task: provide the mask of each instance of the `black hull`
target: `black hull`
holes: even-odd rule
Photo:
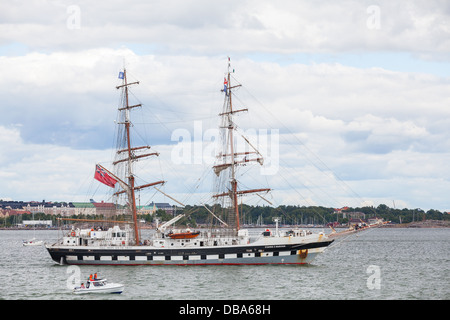
[[[48,246],[47,249],[55,262],[62,264],[110,265],[197,265],[220,264],[261,264],[284,263],[293,263],[298,264],[309,263],[316,254],[321,252],[334,240],[302,244],[280,245],[268,245],[250,246],[252,245],[193,248],[180,248],[170,249],[166,248],[140,247],[119,247],[115,248],[111,247],[106,248],[98,247],[68,247]]]

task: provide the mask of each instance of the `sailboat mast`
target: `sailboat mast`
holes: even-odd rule
[[[128,180],[130,191],[128,194],[128,201],[131,207],[132,214],[134,226],[135,238],[135,244],[139,245],[140,241],[139,240],[139,233],[137,221],[137,212],[135,194],[135,179],[132,170],[132,158],[133,154],[132,153],[130,133],[129,103],[128,94],[128,86],[126,74],[126,69],[124,69],[125,99],[126,106],[125,107],[125,124],[127,145],[128,157]]]
[[[115,87],[119,89],[123,88],[124,98],[123,105],[117,110],[125,112],[124,121],[119,124],[125,124],[125,137],[126,145],[121,149],[117,151],[117,156],[123,153],[127,155],[126,159],[122,157],[112,163],[116,165],[123,162],[126,162],[128,166],[126,174],[127,175],[128,183],[123,182],[119,179],[118,181],[123,190],[117,192],[113,195],[118,195],[123,193],[127,193],[128,201],[133,218],[135,238],[135,244],[140,246],[140,238],[137,217],[137,209],[135,191],[145,188],[166,183],[163,180],[142,185],[136,186],[135,176],[133,172],[133,162],[146,157],[155,156],[159,156],[158,152],[138,154],[146,149],[150,149],[150,146],[140,146],[132,147],[130,129],[131,125],[130,116],[130,110],[137,107],[141,107],[143,104],[129,105],[129,91],[128,86],[139,84],[139,81],[128,83],[126,71],[125,69],[118,75],[123,80],[123,84]]]
[[[236,229],[238,230],[240,229],[239,216],[239,209],[237,195],[237,181],[235,177],[235,167],[236,163],[235,162],[234,143],[233,132],[234,130],[232,118],[233,111],[232,102],[231,87],[230,64],[229,62],[228,67],[228,76],[227,74],[228,82],[228,97],[229,101],[228,122],[228,126],[229,138],[231,161],[231,189],[232,205],[232,209],[236,217]]]
[[[230,199],[231,204],[226,203],[230,220],[235,216],[235,226],[238,231],[240,230],[240,220],[238,196],[247,194],[254,193],[261,197],[258,193],[263,192],[270,192],[269,188],[254,189],[248,190],[238,190],[237,184],[236,173],[237,166],[251,162],[258,162],[261,166],[264,160],[260,153],[255,148],[243,135],[242,137],[246,142],[254,151],[237,152],[237,147],[234,143],[234,135],[235,125],[233,121],[233,114],[248,111],[248,108],[233,110],[232,95],[232,89],[240,87],[241,84],[231,86],[230,58],[228,58],[228,71],[226,77],[224,77],[224,89],[220,91],[225,93],[223,112],[218,115],[221,116],[221,127],[223,136],[223,148],[218,157],[222,160],[218,160],[217,165],[213,166],[214,173],[220,178],[221,172],[227,169],[228,175],[227,177],[230,181],[231,186],[220,190],[225,191],[212,196],[217,199],[222,197],[226,197]]]

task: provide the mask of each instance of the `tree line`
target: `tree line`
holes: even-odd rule
[[[311,224],[316,225],[337,222],[343,224],[348,223],[350,214],[357,212],[364,213],[366,219],[377,217],[393,223],[407,223],[415,221],[432,220],[446,220],[450,221],[450,214],[433,209],[426,211],[420,208],[412,209],[401,209],[391,208],[384,204],[381,204],[377,207],[358,207],[345,209],[340,213],[336,213],[334,208],[319,206],[304,206],[284,205],[276,207],[264,206],[251,206],[243,204],[239,206],[240,218],[240,224],[257,225],[267,225],[274,224],[274,218],[281,218],[282,224],[297,225],[301,224],[306,225]],[[176,224],[187,225],[194,227],[198,224],[207,224],[211,219],[211,215],[205,207],[201,206],[185,206],[187,207],[177,209],[177,213],[189,213],[187,217],[181,220]],[[159,209],[154,215],[147,215],[144,217],[146,221],[153,222],[156,216],[161,222],[170,220],[173,216]],[[206,205],[208,209],[214,212],[219,212],[218,208]]]
[[[298,225],[323,225],[336,222],[343,224],[347,223],[351,213],[360,212],[364,213],[366,219],[375,217],[384,219],[393,223],[407,223],[415,221],[432,220],[445,220],[450,221],[450,214],[433,209],[426,211],[419,208],[413,209],[401,209],[391,208],[384,204],[374,207],[362,207],[348,208],[339,213],[335,213],[335,209],[321,206],[304,206],[284,205],[276,207],[264,206],[251,206],[243,204],[239,206],[240,216],[240,223],[250,225],[269,225],[274,224],[274,218],[281,218],[281,224]],[[178,225],[186,225],[194,227],[200,224],[207,224],[211,221],[212,217],[208,210],[218,213],[220,208],[206,205],[207,209],[202,206],[191,206],[189,205],[183,208],[177,208],[177,214],[182,213],[187,213],[186,217],[177,222]],[[138,217],[148,223],[155,223],[156,217],[160,223],[173,219],[173,215],[162,210],[158,210],[153,214],[143,214]],[[12,216],[0,218],[0,227],[10,227],[22,222],[22,220],[33,220],[32,214],[23,214],[21,218],[17,216]],[[57,219],[62,217],[59,215],[53,215],[41,213],[34,213],[34,220],[52,220],[54,225],[58,225]],[[97,219],[106,219],[102,216],[94,215],[75,215],[68,218]],[[116,216],[113,220],[129,220],[129,217],[121,216]]]

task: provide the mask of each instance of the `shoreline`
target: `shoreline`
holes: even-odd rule
[[[381,228],[450,228],[450,221],[444,220],[426,220],[424,221],[418,221],[406,223],[398,224],[393,224],[391,223],[379,227]],[[60,230],[60,228],[53,227],[51,228],[37,228],[35,229],[29,228],[7,227],[9,228],[0,227],[0,231],[3,230],[28,231],[41,231],[56,230]],[[315,229],[319,228],[323,229],[328,227],[324,226],[279,226],[279,228],[285,228],[296,227],[308,229]],[[257,226],[259,227],[251,226],[247,226],[246,229],[261,228],[273,228],[276,226],[268,225],[266,226]],[[155,229],[146,225],[145,227],[141,227],[141,229]],[[63,230],[70,230],[70,228],[67,228]]]
[[[382,227],[389,228],[450,228],[450,221],[444,220],[425,220],[423,221],[418,221],[406,223],[398,224],[388,224]]]

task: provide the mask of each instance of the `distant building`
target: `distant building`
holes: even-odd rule
[[[72,203],[60,202],[51,203],[53,202],[47,202],[46,203],[44,199],[42,202],[35,202],[33,201],[26,203],[25,209],[33,213],[41,213],[53,215],[70,216],[75,214],[75,208]]]
[[[92,203],[96,210],[96,214],[98,215],[102,215],[106,217],[115,215],[117,213],[116,210],[116,205],[113,203],[106,203],[102,201],[103,202],[96,202]]]
[[[168,203],[154,203],[152,200],[152,202],[149,206],[154,208],[154,212],[156,212],[158,210],[163,210],[167,213],[173,215],[174,213],[174,206],[173,206]]]
[[[339,208],[335,208],[334,210],[334,214],[342,214],[342,218],[347,218],[350,220],[354,220],[365,219],[365,214],[362,212],[351,212],[345,211],[349,209],[349,207],[345,206],[346,207]]]
[[[13,215],[30,214],[43,213],[49,215],[59,215],[63,217],[82,214],[85,215],[102,215],[105,217],[109,217],[115,215],[129,214],[129,211],[126,207],[109,202],[95,202],[92,198],[89,202],[48,202],[44,200],[40,202],[36,201],[25,202],[21,201],[6,201],[0,200],[0,218],[7,217]],[[153,214],[160,209],[170,214],[174,214],[174,207],[167,203],[152,203],[145,206],[138,206],[138,214]]]
[[[26,210],[13,209],[9,208],[0,208],[0,218],[7,218],[11,216],[15,216],[25,214],[31,214],[31,212]]]
[[[154,214],[156,211],[156,206],[154,205],[147,205],[145,206],[137,206],[138,214]]]
[[[21,226],[26,227],[52,227],[52,220],[23,220]]]
[[[346,211],[344,211],[349,209],[349,207],[347,206],[340,208],[334,208],[334,214],[339,215],[337,214],[342,214],[342,217],[345,218],[346,218]]]
[[[96,215],[96,208],[92,202],[74,202],[72,203],[75,209],[75,213],[73,214],[78,215],[82,214],[85,215]]]
[[[175,210],[173,206],[168,203],[157,203],[151,202],[150,204],[143,206],[139,206],[137,207],[139,215],[140,214],[153,214],[158,210],[163,210],[169,214],[173,215]]]
[[[343,207],[341,208],[334,208],[334,212],[332,213],[337,214],[342,214],[342,217],[345,218],[345,210],[348,210],[348,207]]]
[[[0,200],[0,208],[7,209],[23,209],[24,205],[26,205],[26,203],[22,201],[6,201]]]
[[[348,212],[346,213],[349,219],[352,220],[365,220],[365,214],[362,212]]]
[[[334,208],[334,213],[337,214],[342,213],[342,211],[347,210],[350,208],[347,206],[344,207],[340,208]]]

